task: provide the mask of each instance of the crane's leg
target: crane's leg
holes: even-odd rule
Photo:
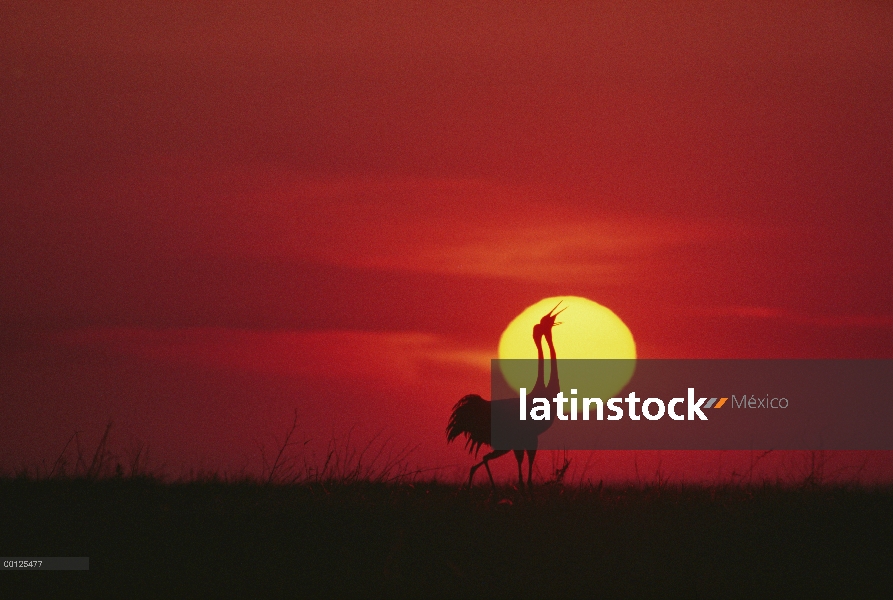
[[[538,450],[534,449],[527,449],[528,463],[528,489],[532,489],[531,486],[532,470],[535,458],[536,452]]]
[[[524,482],[523,477],[522,466],[524,455],[524,450],[514,450],[514,452],[518,465],[519,485],[519,489],[523,491],[524,487]]]
[[[488,475],[491,482],[491,485],[494,491],[496,490],[495,482],[488,464],[487,460],[485,459],[484,465],[486,469]]]
[[[481,462],[471,467],[469,479],[469,487],[471,487],[474,474],[480,466],[484,466],[486,469],[492,485],[495,490],[495,482],[492,476],[492,474],[487,463],[490,460],[506,454],[510,450],[499,450],[491,452],[484,456]]]

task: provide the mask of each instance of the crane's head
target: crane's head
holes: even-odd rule
[[[539,325],[542,327],[543,335],[549,335],[553,326],[561,325],[561,322],[555,322],[556,317],[568,307],[563,307],[560,311],[556,312],[555,311],[561,303],[560,301],[550,312],[541,319]]]

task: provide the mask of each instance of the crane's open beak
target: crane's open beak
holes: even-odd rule
[[[560,311],[553,313],[560,305],[561,303],[560,301],[550,312],[548,316],[553,319],[559,315],[562,312],[568,308],[566,307],[562,308]],[[555,325],[559,324],[561,323],[555,323],[557,324]]]
[[[561,300],[548,314],[541,319],[541,324],[546,327],[550,327],[562,324],[559,322],[555,323],[555,317],[566,309],[568,307],[565,307],[560,310],[555,312],[561,304]]]

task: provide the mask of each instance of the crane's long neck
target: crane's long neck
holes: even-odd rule
[[[537,378],[533,390],[536,390],[538,394],[540,391],[545,389],[544,374],[544,353],[542,345],[542,335],[534,336],[536,346],[537,346],[538,357]]]
[[[550,378],[548,388],[550,394],[557,394],[560,389],[560,386],[558,372],[558,362],[556,352],[551,335],[547,335],[546,340],[548,344],[550,352]]]

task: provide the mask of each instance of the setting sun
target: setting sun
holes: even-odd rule
[[[560,303],[558,321],[562,324],[553,328],[553,337],[558,359],[624,359],[624,363],[615,365],[594,376],[591,370],[586,371],[563,369],[560,388],[567,393],[572,389],[598,391],[599,397],[609,397],[621,389],[629,380],[632,374],[636,357],[635,343],[631,332],[622,320],[611,310],[591,300],[576,296],[557,296],[543,299],[527,308],[508,324],[499,341],[498,354],[499,359],[537,359],[537,350],[532,338],[532,330],[534,325]],[[522,386],[530,387],[530,369],[507,369],[503,362],[503,372],[508,383],[517,390]],[[600,381],[594,390],[593,378]]]
[[[500,359],[537,358],[536,346],[531,341],[532,327],[546,314],[560,302],[564,311],[557,319],[566,326],[553,329],[553,337],[556,347],[560,349],[559,359],[636,359],[635,343],[629,329],[617,315],[609,309],[591,300],[576,296],[558,296],[544,299],[530,306],[508,324],[499,341],[498,354]]]

